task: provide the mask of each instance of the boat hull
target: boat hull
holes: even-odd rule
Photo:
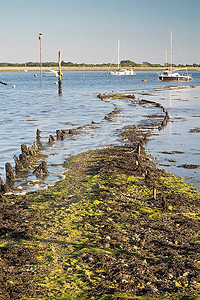
[[[43,73],[44,77],[58,77],[58,74],[48,73],[44,73],[46,72]]]
[[[132,70],[115,70],[117,71],[113,70],[115,71],[111,71],[107,72],[111,75],[118,76],[132,76],[137,74]]]
[[[176,82],[183,82],[190,81],[193,79],[189,76],[178,76],[180,77],[173,76],[175,77],[171,76],[165,76],[159,75],[161,76],[158,76],[161,81],[165,81]]]

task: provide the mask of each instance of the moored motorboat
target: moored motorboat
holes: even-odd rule
[[[136,74],[133,69],[118,69],[116,70],[109,71],[107,72],[111,75],[121,76],[128,75],[136,75]]]
[[[163,73],[159,74],[158,76],[161,81],[179,81],[177,82],[191,81],[193,79],[191,75],[182,73],[180,73],[176,72],[179,71],[186,70],[187,73],[187,69],[186,68],[184,69],[170,70],[166,69]]]
[[[43,74],[45,77],[58,77],[59,75],[59,71],[53,70],[47,70],[49,71],[44,71]],[[62,72],[61,75],[63,75]]]
[[[25,67],[24,72],[28,72],[27,67],[26,69],[26,64],[25,62]]]
[[[171,64],[170,71],[167,67],[166,70],[162,72],[164,73],[158,74],[158,78],[162,81],[176,81],[180,82],[191,81],[193,79],[191,75],[188,74],[188,72],[187,68],[175,69],[174,71],[172,68],[173,64],[173,60],[172,43],[172,30],[170,34],[170,38],[171,56]],[[186,74],[184,73],[182,73],[183,70],[185,70]],[[182,72],[180,73],[177,71],[181,71]]]

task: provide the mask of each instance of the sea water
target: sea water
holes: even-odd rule
[[[100,93],[134,93],[138,99],[143,99],[158,102],[168,110],[170,118],[166,127],[162,131],[153,130],[153,134],[146,146],[147,151],[157,158],[161,167],[180,176],[186,176],[200,188],[200,179],[199,174],[200,158],[199,133],[192,130],[199,127],[200,111],[200,71],[192,72],[193,81],[186,83],[165,83],[158,80],[157,72],[151,71],[138,71],[135,76],[123,76],[119,77],[110,75],[106,72],[96,71],[64,71],[62,78],[62,95],[58,94],[57,77],[43,77],[41,87],[40,72],[25,72],[1,72],[0,79],[8,85],[0,85],[0,99],[1,103],[0,118],[0,176],[5,181],[5,163],[9,161],[14,168],[13,155],[20,155],[22,143],[31,146],[35,139],[37,129],[41,130],[41,141],[44,147],[43,153],[48,155],[47,159],[47,166],[50,173],[46,178],[36,178],[31,169],[28,176],[19,178],[16,187],[20,185],[27,191],[41,188],[58,180],[64,170],[62,164],[67,157],[92,149],[114,145],[120,145],[122,141],[119,135],[119,130],[128,125],[136,125],[146,122],[148,114],[160,114],[162,109],[148,106],[131,105],[129,101],[119,100],[110,100],[102,101],[96,96]],[[57,141],[52,145],[48,145],[48,136],[53,135],[56,139],[56,129],[75,129],[82,126],[81,134],[75,135],[62,141]],[[109,113],[116,108],[120,111],[111,122],[104,118]],[[197,165],[195,169],[185,169],[182,164]],[[30,184],[36,179],[40,183],[36,185]]]

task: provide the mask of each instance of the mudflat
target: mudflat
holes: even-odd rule
[[[157,168],[153,157],[146,154],[144,145],[147,135],[141,130],[133,126],[124,129],[121,135],[132,144],[89,151],[69,158],[65,163],[66,170],[65,178],[46,190],[39,191],[22,196],[12,195],[2,195],[0,203],[1,213],[0,232],[1,236],[0,249],[0,294],[3,299],[145,299],[197,299],[200,292],[199,277],[199,233],[200,193],[193,187],[185,184],[184,180]]]

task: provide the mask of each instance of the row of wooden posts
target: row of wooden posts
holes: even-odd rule
[[[21,145],[21,152],[19,156],[15,155],[14,156],[15,165],[14,170],[12,166],[8,161],[5,165],[6,176],[6,180],[5,185],[0,176],[0,194],[12,190],[15,182],[16,177],[19,175],[27,174],[31,168],[35,168],[32,173],[37,176],[40,176],[40,174],[47,175],[49,174],[46,163],[43,159],[36,168],[35,166],[38,160],[41,160],[43,157],[40,150],[44,149],[41,140],[41,132],[38,128],[36,131],[36,139],[31,147],[24,144]],[[56,130],[56,137],[57,141],[61,141],[65,139],[68,134],[73,135],[78,133],[78,129],[70,129],[66,130],[62,129],[60,130]],[[48,144],[51,145],[54,143],[55,139],[53,135],[49,135]]]
[[[40,156],[40,151],[42,148],[42,144],[40,138],[41,131],[37,128],[36,135],[36,140],[33,145],[28,147],[24,144],[21,145],[21,153],[18,158],[16,155],[14,156],[15,166],[15,170],[16,174],[19,173],[28,172],[29,170],[34,164]],[[0,193],[8,190],[10,185],[14,184],[15,178],[15,174],[11,165],[8,161],[5,165],[6,175],[6,181],[5,185],[0,177]],[[150,101],[143,100],[140,102],[151,103],[163,109],[165,116],[162,122],[159,126],[159,130],[167,124],[169,118],[168,113],[163,106],[158,103]],[[76,134],[78,129],[72,129],[66,130],[60,129],[62,130],[56,130],[57,140],[63,140],[67,134]],[[48,174],[47,166],[45,161],[43,161],[34,169],[33,173],[37,176],[39,173]],[[146,134],[143,139],[138,143],[136,151],[137,155],[136,166],[139,166],[141,157],[141,153],[143,145],[146,139]],[[48,143],[51,144],[55,141],[54,136],[50,134]],[[157,195],[157,190],[155,186],[153,188],[153,198],[156,199]],[[148,180],[150,176],[148,170],[146,170],[145,179]],[[61,91],[62,93],[62,88],[60,84]]]
[[[40,135],[41,131],[37,128],[36,135],[36,142],[35,140],[33,144],[34,145],[26,147],[28,146],[24,144],[21,145],[21,152],[18,157],[16,154],[13,158],[15,162],[15,166],[14,170],[12,166],[8,161],[5,165],[6,176],[6,180],[5,185],[2,179],[0,177],[0,193],[4,192],[3,193],[13,189],[16,177],[20,174],[27,174],[30,169],[34,166],[38,159],[42,157],[40,153],[40,152],[42,148],[42,144],[40,140]],[[39,165],[32,173],[36,175],[43,171],[44,174],[48,174],[47,166],[45,161],[42,161]]]
[[[156,186],[154,181],[151,175],[151,173],[149,169],[146,169],[145,174],[145,180],[152,188],[152,197],[155,201],[157,199],[158,195],[158,191],[157,186]],[[136,166],[137,168],[140,164],[140,160],[141,160],[143,146],[146,139],[146,134],[143,139],[138,142],[136,149],[137,158],[136,159]],[[161,194],[161,205],[163,210],[166,210],[167,208],[167,202],[164,194]]]

